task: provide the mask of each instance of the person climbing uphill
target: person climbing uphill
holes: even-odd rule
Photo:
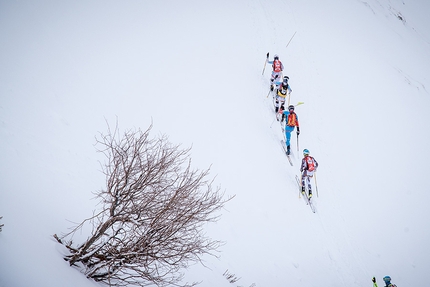
[[[300,170],[302,174],[301,180],[302,184],[302,192],[304,195],[305,191],[305,184],[307,184],[308,188],[308,198],[311,199],[312,195],[312,188],[310,180],[312,178],[318,167],[318,163],[311,155],[310,157],[310,153],[308,149],[304,149],[303,152],[303,157]]]
[[[275,80],[277,79],[281,79],[282,77],[282,72],[284,68],[283,64],[282,63],[279,59],[279,57],[276,53],[274,56],[274,60],[272,61],[268,61],[266,62],[272,65],[271,84],[270,88],[272,92],[274,90]]]
[[[290,146],[291,132],[293,132],[295,127],[297,127],[297,135],[301,134],[300,133],[300,130],[298,118],[297,114],[294,111],[295,108],[294,105],[290,105],[287,110],[282,111],[282,114],[285,115],[286,121],[285,129],[286,141],[285,141],[287,148],[287,155],[291,154],[290,153]]]

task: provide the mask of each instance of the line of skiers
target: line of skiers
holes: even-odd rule
[[[284,67],[277,54],[275,54],[273,61],[269,61],[267,56],[267,63],[272,64],[272,72],[270,82],[270,90],[275,93],[275,111],[277,120],[283,122],[285,119],[285,129],[284,127],[285,134],[286,154],[289,156],[291,152],[291,147],[290,143],[291,139],[291,134],[296,127],[297,138],[300,133],[300,129],[298,117],[294,110],[295,110],[295,105],[289,105],[289,99],[288,102],[288,109],[284,108],[287,96],[290,98],[292,90],[288,82],[290,77],[286,76],[282,77]],[[311,179],[318,167],[318,162],[311,156],[308,149],[303,149],[303,157],[300,169],[301,173],[302,193],[305,194],[305,187],[308,186],[308,198],[312,198],[312,192]],[[283,79],[279,81],[278,79]]]
[[[272,65],[272,72],[270,82],[270,90],[275,93],[275,111],[277,120],[283,122],[285,119],[285,135],[286,139],[285,143],[287,147],[286,155],[290,155],[291,150],[290,147],[291,134],[297,126],[297,137],[300,133],[300,130],[298,117],[294,110],[295,110],[295,106],[288,103],[288,108],[286,111],[284,107],[287,95],[289,98],[292,90],[288,82],[290,77],[286,76],[282,77],[282,73],[284,69],[283,63],[279,60],[279,56],[275,54],[273,62],[268,60],[268,53],[266,62]],[[309,193],[308,198],[312,198],[312,191],[311,180],[318,167],[318,162],[311,156],[308,149],[303,149],[303,157],[300,169],[301,173],[302,193],[305,193],[305,187],[307,184]],[[391,283],[391,277],[386,275],[383,279],[386,287],[397,287],[396,285]],[[374,287],[378,287],[375,276],[372,280]],[[282,78],[282,81],[277,80]]]

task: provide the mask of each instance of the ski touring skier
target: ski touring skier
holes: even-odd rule
[[[310,153],[308,149],[304,149],[303,152],[303,157],[300,170],[302,174],[301,179],[302,185],[302,192],[304,195],[305,191],[305,184],[307,184],[308,188],[308,196],[309,200],[311,199],[312,195],[312,188],[310,180],[312,178],[318,167],[318,163],[311,155],[310,157]]]
[[[268,63],[272,65],[271,84],[270,88],[272,92],[274,89],[274,83],[275,79],[280,78],[282,78],[282,72],[284,68],[283,64],[282,63],[279,59],[279,57],[276,53],[274,56],[274,60],[272,61],[267,61]]]
[[[383,279],[385,283],[385,287],[397,287],[396,285],[391,283],[391,277],[389,276],[385,276]]]
[[[290,105],[287,110],[282,111],[282,114],[285,115],[286,120],[285,127],[285,133],[286,139],[285,143],[287,147],[287,155],[291,154],[290,153],[290,148],[291,132],[293,132],[295,127],[297,127],[297,135],[301,134],[300,133],[300,130],[298,118],[297,114],[294,111],[295,108],[294,105]]]
[[[277,86],[275,102],[275,112],[278,112],[280,104],[282,106],[284,106],[286,99],[287,95],[290,95],[292,91],[289,84],[288,83],[289,78],[288,76],[284,76],[283,81],[278,83],[279,82],[276,82]]]

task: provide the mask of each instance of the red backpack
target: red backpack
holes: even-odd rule
[[[316,170],[315,169],[315,163],[312,157],[310,156],[306,156],[305,159],[305,161],[307,165],[307,170],[312,171]]]
[[[281,64],[280,60],[274,60],[273,64],[273,68],[274,72],[281,72]]]

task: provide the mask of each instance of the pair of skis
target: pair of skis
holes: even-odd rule
[[[314,214],[316,212],[315,207],[312,202],[312,201],[308,196],[306,190],[305,191],[303,194],[303,197],[306,203],[311,209]],[[296,178],[295,176],[298,185],[299,191],[299,198],[302,191],[302,185],[301,181],[297,175],[296,174]]]

